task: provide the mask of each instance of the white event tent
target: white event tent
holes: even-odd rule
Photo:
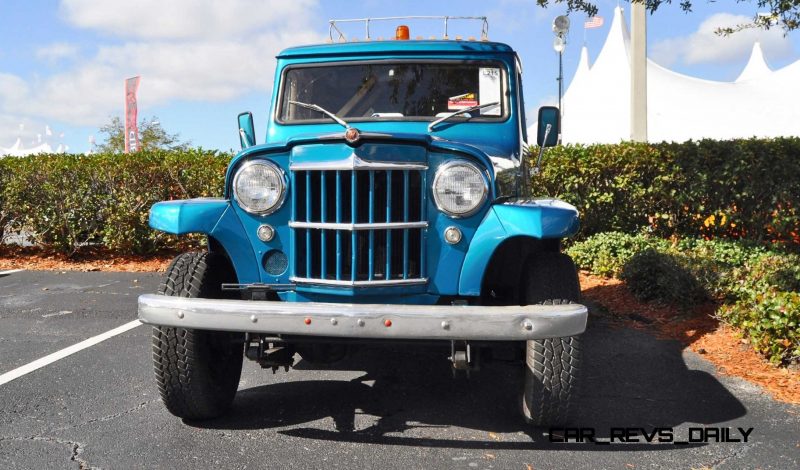
[[[648,138],[650,142],[695,140],[704,138],[719,139],[790,136],[800,135],[800,60],[778,70],[772,71],[765,61],[760,45],[755,43],[748,63],[735,82],[722,82],[699,79],[671,71],[647,59],[647,84]],[[619,6],[615,11],[609,34],[596,61],[590,66],[586,46],[582,48],[577,71],[562,100],[562,142],[567,143],[616,143],[630,139],[630,35],[622,10]]]
[[[7,156],[11,156],[20,157],[42,153],[52,153],[53,151],[52,147],[46,142],[41,143],[33,147],[28,148],[24,148],[20,138],[17,138],[16,142],[10,147],[6,148],[0,147],[0,157]],[[62,151],[63,146],[59,145],[58,153]]]

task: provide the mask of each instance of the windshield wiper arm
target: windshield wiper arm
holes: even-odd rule
[[[289,99],[288,103],[295,105],[320,112],[326,115],[347,129],[350,128],[349,124],[341,118],[335,114],[315,104],[312,104],[290,100]]]
[[[496,106],[500,104],[500,102],[492,102],[474,106],[467,108],[461,109],[440,118],[430,123],[428,127],[428,131],[431,132],[436,125],[449,119],[455,116],[467,113],[489,107]]]

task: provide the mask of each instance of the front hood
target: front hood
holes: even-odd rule
[[[257,156],[266,156],[282,154],[288,154],[294,163],[298,158],[305,159],[311,149],[318,155],[320,151],[329,150],[333,153],[329,158],[338,160],[353,155],[367,161],[375,159],[389,161],[395,158],[399,161],[412,162],[421,157],[418,151],[413,150],[414,147],[431,152],[451,154],[464,154],[475,158],[493,173],[497,166],[494,161],[498,156],[499,149],[488,146],[481,146],[443,139],[429,134],[417,133],[361,132],[359,140],[353,144],[347,143],[344,130],[340,132],[332,132],[296,135],[282,143],[270,143],[253,146],[242,151],[235,156],[228,168],[226,183],[230,181],[233,171],[241,161]],[[387,154],[383,152],[376,152],[375,148],[388,149],[393,144],[397,144],[397,149]]]

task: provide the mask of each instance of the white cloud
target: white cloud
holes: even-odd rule
[[[283,30],[303,26],[309,10],[316,6],[316,0],[138,0],[125,5],[119,2],[104,0],[62,0],[60,11],[69,22],[78,27],[97,30],[116,36],[163,39],[178,39],[241,36],[254,31],[262,31],[273,26]]]
[[[98,48],[88,56],[74,57],[73,65],[50,75],[37,74],[27,77],[0,73],[0,118],[15,120],[27,117],[85,126],[100,126],[112,115],[121,114],[124,78],[136,75],[143,76],[139,94],[140,112],[145,113],[147,108],[181,100],[204,102],[228,100],[256,91],[268,92],[272,86],[276,54],[283,48],[294,45],[323,42],[326,24],[315,19],[312,9],[317,0],[295,0],[291,2],[268,0],[258,2],[169,0],[137,2],[134,8],[126,8],[113,2],[97,0],[63,0],[61,10],[69,22],[78,27],[94,29],[128,39],[103,43],[100,35]],[[70,47],[52,45],[41,48],[41,57],[64,57],[70,54]]]
[[[37,58],[52,62],[56,62],[63,59],[67,59],[75,57],[78,52],[77,46],[68,43],[58,42],[37,49],[36,54]]]
[[[532,27],[541,27],[542,24],[552,20],[559,10],[558,8],[546,9],[538,6],[535,1],[529,0],[500,0],[486,4],[491,4],[493,8],[486,13],[489,23],[489,37],[492,38],[492,29],[501,30],[511,33],[528,33]]]
[[[742,61],[748,57],[755,42],[759,41],[768,59],[778,59],[791,56],[793,50],[790,40],[783,36],[781,28],[773,28],[767,31],[756,29],[747,29],[728,36],[719,36],[714,32],[721,27],[735,27],[736,25],[749,23],[753,20],[745,16],[725,13],[719,13],[711,16],[701,23],[697,31],[689,35],[663,40],[654,44],[651,51],[651,58],[660,64],[666,66],[681,63],[690,65],[705,63],[728,63]]]
[[[26,82],[18,76],[4,73],[0,73],[0,103],[10,100],[13,100],[17,96],[24,94],[28,91],[28,86]]]

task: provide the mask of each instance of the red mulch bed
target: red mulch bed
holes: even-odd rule
[[[614,320],[627,327],[649,331],[662,338],[678,339],[689,349],[703,356],[716,365],[720,373],[740,377],[759,385],[769,392],[774,398],[789,403],[800,404],[800,371],[777,367],[766,361],[734,330],[711,317],[716,308],[713,304],[703,305],[691,312],[682,313],[673,308],[640,302],[634,298],[621,281],[580,273],[583,296],[605,307]],[[69,257],[61,254],[49,253],[36,248],[12,246],[0,246],[0,270],[18,269],[68,271],[163,272],[175,254],[170,252],[146,256],[127,256],[113,255],[101,250],[91,250]]]
[[[703,356],[717,366],[717,370],[722,374],[740,377],[759,385],[777,400],[800,405],[800,371],[776,367],[759,355],[737,331],[712,317],[717,305],[710,303],[699,307],[690,312],[680,312],[674,308],[640,302],[630,293],[622,281],[581,273],[580,277],[583,296],[605,307],[615,320],[629,327],[651,332],[662,338],[678,339],[689,349]]]
[[[109,253],[103,250],[86,250],[69,257],[63,254],[47,252],[35,247],[22,247],[14,245],[0,245],[0,270],[22,269],[31,270],[76,271],[144,272],[163,272],[176,253],[163,253],[146,256],[122,256]]]

